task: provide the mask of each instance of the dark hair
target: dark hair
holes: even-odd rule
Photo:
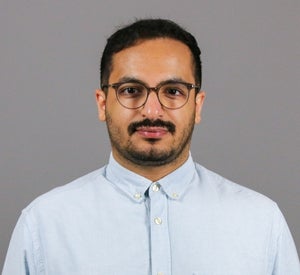
[[[194,75],[196,82],[200,87],[201,83],[201,79],[202,75],[200,55],[201,53],[196,40],[193,35],[185,30],[177,24],[170,20],[162,19],[143,19],[135,22],[118,30],[107,39],[107,43],[102,55],[100,68],[101,76],[100,80],[102,85],[107,84],[112,68],[112,61],[113,55],[140,42],[140,41],[158,38],[169,38],[177,40],[188,46],[192,54],[194,63]]]

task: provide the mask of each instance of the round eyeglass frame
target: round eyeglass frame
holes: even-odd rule
[[[201,87],[200,85],[179,81],[175,81],[165,82],[161,83],[155,87],[150,87],[142,83],[138,82],[133,82],[127,81],[125,82],[120,82],[109,84],[105,84],[101,85],[101,89],[104,90],[110,88],[110,87],[114,89],[116,94],[116,97],[120,105],[128,109],[138,109],[144,106],[146,103],[148,99],[149,95],[151,91],[155,92],[159,102],[164,108],[174,110],[182,108],[188,101],[191,89],[196,89],[196,93],[200,92]],[[188,92],[186,100],[181,106],[175,108],[166,106],[162,103],[159,97],[159,91],[162,86],[166,85],[167,84],[181,84],[186,86],[188,90]],[[120,100],[118,94],[118,88],[122,85],[127,83],[138,84],[144,87],[147,91],[147,95],[145,98],[145,100],[140,106],[136,107],[129,107],[124,105]]]

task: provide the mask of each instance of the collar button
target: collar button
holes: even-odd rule
[[[152,191],[154,192],[158,192],[160,189],[160,185],[158,183],[154,183],[152,187]]]
[[[175,199],[177,199],[179,196],[179,194],[177,193],[172,193],[172,197]]]
[[[136,193],[135,195],[134,193],[134,198],[139,200],[139,198],[140,200],[142,196],[141,193]]]

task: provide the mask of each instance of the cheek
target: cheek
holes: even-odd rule
[[[128,125],[135,120],[131,110],[126,109],[121,106],[113,105],[111,105],[106,107],[106,121],[108,125],[111,129],[115,129],[118,128],[118,131],[121,132],[127,131]]]
[[[180,125],[180,127],[184,128],[192,123],[194,124],[195,120],[195,106],[191,104],[192,105],[189,105],[185,106],[184,110],[182,110],[178,109],[179,112],[175,114],[175,113],[170,117],[174,122],[176,124]]]
[[[110,115],[112,114],[108,111],[107,110],[106,117],[106,122],[110,138],[119,144],[120,144],[122,139],[123,141],[126,134],[126,128],[127,128],[124,124],[124,122],[120,120],[120,118]]]

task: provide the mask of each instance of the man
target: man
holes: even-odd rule
[[[3,271],[3,275],[46,274],[149,275],[202,275],[206,274],[251,275],[300,275],[300,269],[296,249],[285,220],[275,203],[262,195],[229,181],[193,162],[190,152],[190,143],[194,125],[200,122],[205,93],[201,90],[201,72],[200,51],[193,36],[171,21],[157,19],[153,20],[141,20],[119,30],[109,38],[101,62],[101,89],[96,91],[99,119],[106,122],[112,148],[112,153],[108,165],[67,185],[58,188],[38,198],[24,210],[14,231]]]

